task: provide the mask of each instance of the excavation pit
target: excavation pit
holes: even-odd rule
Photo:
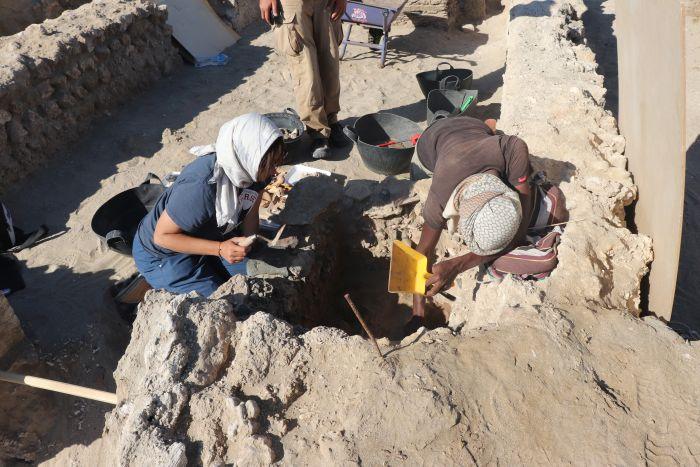
[[[419,232],[418,197],[412,182],[389,179],[381,183],[370,182],[362,196],[348,196],[350,186],[345,189],[328,177],[306,179],[300,182],[290,194],[286,209],[279,216],[279,221],[288,225],[284,238],[296,237],[298,245],[293,249],[261,248],[254,252],[249,269],[250,298],[243,313],[263,310],[308,329],[318,326],[336,327],[350,334],[364,334],[363,330],[344,298],[348,293],[376,337],[400,339],[406,335],[404,329],[412,314],[412,294],[390,294],[387,290],[392,242],[397,239],[409,240]],[[426,326],[432,328],[445,325],[450,307],[429,302],[426,308]]]

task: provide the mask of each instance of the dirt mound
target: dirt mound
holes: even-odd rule
[[[691,463],[700,446],[694,434],[698,423],[695,401],[700,395],[700,351],[653,319],[642,321],[620,312],[601,316],[584,309],[565,311],[547,307],[502,310],[502,322],[493,328],[455,332],[447,328],[419,332],[391,345],[385,338],[379,342],[388,359],[381,360],[365,339],[323,326],[300,334],[289,324],[262,312],[237,322],[226,299],[211,300],[151,292],[135,323],[132,341],[116,373],[120,406],[108,415],[103,437],[88,447],[70,447],[48,464],[103,465],[267,464],[275,460],[287,464],[400,463],[459,464],[496,462],[515,463],[637,463],[645,459]]]
[[[386,258],[392,239],[415,237],[426,184],[388,179],[364,188],[346,187],[343,195],[331,189],[332,180],[322,178],[300,182],[289,195],[283,217],[292,224],[288,229],[300,239],[296,250],[264,253],[257,257],[259,277],[234,277],[210,299],[151,291],[138,311],[131,342],[115,374],[120,405],[107,416],[103,437],[88,447],[70,447],[49,463],[88,465],[267,465],[274,462],[292,465],[380,464],[585,463],[629,463],[672,459],[689,463],[700,446],[689,434],[699,425],[693,402],[700,393],[700,349],[687,343],[656,319],[639,320],[625,311],[594,312],[582,306],[559,309],[532,284],[504,283],[511,295],[489,303],[478,301],[490,324],[461,321],[458,326],[423,329],[401,340],[380,339],[384,360],[344,317],[337,286],[373,287],[372,262]],[[371,327],[393,333],[385,324],[403,319],[399,309],[391,307],[370,308],[362,295],[358,296]],[[343,255],[361,258],[366,267],[360,275],[367,282],[345,282]],[[460,246],[446,238],[438,248],[443,256]],[[454,306],[465,309],[462,295]],[[312,193],[336,193],[313,199]],[[271,267],[277,261],[290,267]]]

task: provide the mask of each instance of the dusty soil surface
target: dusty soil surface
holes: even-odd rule
[[[104,435],[87,448],[76,445],[64,451],[48,465],[268,465],[274,461],[282,465],[477,465],[503,463],[508,465],[575,464],[668,465],[697,463],[698,392],[700,352],[654,318],[643,321],[624,313],[597,314],[579,306],[565,311],[547,307],[507,310],[497,325],[456,332],[446,328],[416,333],[399,342],[379,341],[387,360],[381,359],[365,339],[321,326],[303,334],[265,312],[237,322],[227,299],[209,301],[153,291],[136,321],[131,343],[116,372],[118,394],[123,403],[108,415]],[[241,293],[240,282],[228,291]]]
[[[11,302],[27,334],[47,362],[58,369],[51,377],[100,389],[115,390],[112,374],[129,340],[129,327],[122,323],[106,295],[110,285],[134,272],[132,260],[108,251],[90,229],[90,219],[97,208],[112,196],[141,182],[149,171],[162,175],[191,161],[188,147],[213,141],[222,122],[247,111],[274,112],[293,105],[290,76],[282,58],[273,51],[273,35],[262,26],[252,26],[230,53],[232,62],[224,68],[194,69],[184,66],[97,123],[86,135],[42,169],[17,186],[3,200],[12,208],[17,224],[29,228],[44,222],[57,235],[18,256],[25,266],[26,290],[11,297]],[[386,69],[379,70],[377,55],[362,48],[349,47],[341,68],[343,86],[341,120],[350,123],[362,114],[385,110],[419,121],[426,120],[423,97],[413,75],[445,61],[474,70],[474,84],[480,93],[479,116],[499,117],[499,99],[505,60],[504,38],[507,14],[501,13],[482,23],[477,31],[447,32],[399,24],[394,31]],[[38,459],[46,458],[72,442],[88,443],[101,434],[105,405],[80,401],[80,411],[69,406],[77,401],[67,398],[68,406],[49,435],[45,435]],[[311,163],[352,179],[380,179],[366,169],[351,146],[335,152],[332,160]]]
[[[378,72],[376,55],[353,49],[341,68],[345,85],[343,120],[381,109],[424,120],[422,96],[411,75],[444,59],[474,68],[482,100],[481,116],[500,116],[503,130],[521,135],[528,142],[536,169],[545,169],[562,188],[575,223],[567,226],[559,251],[561,264],[547,281],[529,282],[508,278],[499,284],[465,272],[453,290],[457,296],[447,327],[420,330],[402,339],[379,339],[384,358],[364,338],[327,325],[306,329],[285,318],[294,312],[337,313],[338,303],[283,300],[252,300],[291,282],[292,268],[270,289],[264,281],[234,277],[210,299],[152,291],[141,306],[126,351],[116,365],[128,333],[99,295],[114,280],[134,271],[128,260],[107,252],[86,226],[93,211],[111,195],[134,184],[149,170],[161,174],[189,162],[188,146],[212,141],[221,122],[247,110],[270,111],[291,105],[288,74],[279,57],[270,52],[271,34],[251,32],[233,52],[234,64],[225,69],[183,70],[98,125],[69,158],[32,178],[32,200],[18,192],[11,199],[34,214],[40,198],[53,226],[68,226],[68,232],[22,255],[39,293],[18,295],[13,304],[36,344],[57,354],[64,348],[56,333],[74,336],[84,349],[64,373],[96,387],[94,366],[117,369],[102,385],[116,391],[121,404],[105,416],[104,430],[67,434],[38,457],[52,465],[209,465],[450,464],[692,464],[698,462],[700,350],[654,318],[639,319],[639,281],[652,257],[649,238],[631,233],[625,226],[624,209],[636,195],[613,117],[604,110],[605,89],[592,51],[583,43],[582,0],[535,2],[513,0],[511,12],[491,18],[475,32],[446,33],[401,26],[394,46],[398,51],[387,68]],[[337,184],[303,194],[301,183],[292,193],[282,215],[297,229],[322,229],[303,237],[307,258],[318,259],[331,252],[322,242],[335,226],[344,234],[348,220],[323,217],[334,210],[347,213],[359,208],[355,229],[370,221],[370,234],[345,236],[376,258],[374,266],[358,272],[371,282],[380,274],[393,238],[416,240],[429,181],[378,180],[349,148],[318,164],[353,181],[341,190]],[[366,286],[353,274],[353,256],[338,280],[350,287],[369,315]],[[465,251],[453,237],[443,236],[437,250],[441,258]],[[98,420],[107,408],[92,407],[67,421]],[[324,277],[321,270],[299,282],[313,290]],[[509,55],[503,91],[499,93],[505,48]],[[60,446],[77,442],[50,459]],[[52,314],[56,300],[66,309]],[[416,196],[415,205],[398,202]],[[375,325],[385,321],[371,313]]]

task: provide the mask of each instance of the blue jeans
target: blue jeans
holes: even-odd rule
[[[247,259],[241,262],[232,264],[218,257],[182,254],[178,254],[162,257],[158,257],[146,251],[136,235],[133,242],[132,253],[134,260],[139,271],[154,289],[162,289],[175,293],[181,294],[195,291],[205,298],[209,296],[232,276],[238,274],[246,275],[246,267]]]

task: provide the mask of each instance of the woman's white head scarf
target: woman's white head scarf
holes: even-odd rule
[[[260,164],[264,156],[275,140],[282,137],[281,131],[271,120],[257,113],[250,113],[238,117],[226,123],[220,128],[215,145],[193,147],[190,152],[198,156],[216,153],[216,161],[212,179],[209,183],[216,183],[216,211],[217,225],[221,227],[230,224],[235,226],[239,222],[238,218],[242,208],[239,198],[238,190],[246,188],[255,182]]]
[[[464,242],[472,252],[482,256],[492,255],[501,252],[508,246],[515,236],[521,224],[522,214],[521,206],[518,194],[507,186],[499,177],[489,174],[477,174],[467,178],[463,183],[455,200],[459,214],[458,230]]]

